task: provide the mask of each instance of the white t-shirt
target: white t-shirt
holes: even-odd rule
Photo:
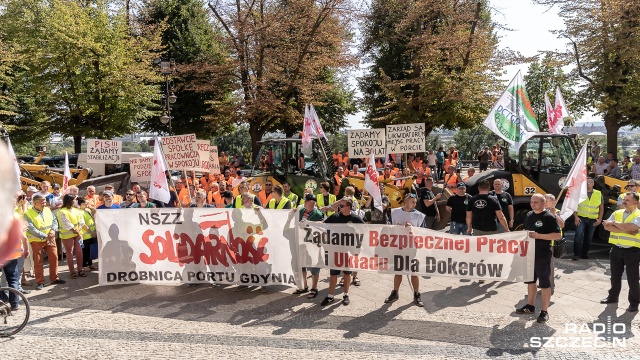
[[[431,154],[427,155],[427,161],[429,166],[436,166],[437,162],[437,156],[434,154]]]
[[[422,227],[426,227],[425,220],[425,215],[421,212],[415,209],[409,212],[406,211],[402,208],[396,208],[391,210],[391,220],[392,224],[397,225],[404,225],[409,222],[413,226]]]
[[[604,175],[609,166],[606,163],[602,164],[596,163],[594,167],[594,173],[597,175]]]

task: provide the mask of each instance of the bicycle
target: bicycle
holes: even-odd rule
[[[29,319],[30,313],[30,306],[28,301],[24,294],[18,290],[11,288],[0,287],[0,337],[9,337],[14,335],[21,331],[26,325]],[[12,308],[9,301],[11,293],[18,297],[20,306],[17,310]]]

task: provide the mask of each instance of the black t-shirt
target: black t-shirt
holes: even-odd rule
[[[437,216],[436,201],[430,206],[426,207],[423,200],[430,200],[434,199],[435,195],[433,191],[426,188],[421,188],[420,190],[419,203],[417,209],[421,212],[426,216],[429,216],[433,217]]]
[[[336,213],[328,217],[324,222],[327,223],[359,223],[364,224],[364,223],[363,219],[358,216],[351,213],[349,215],[345,216],[343,215],[339,212]]]
[[[498,227],[497,224],[496,210],[502,210],[498,199],[494,196],[486,194],[479,194],[472,197],[468,203],[467,210],[472,212],[472,228],[484,231],[497,231]]]
[[[506,192],[503,191],[502,194],[497,194],[493,191],[489,194],[495,196],[499,201],[502,208],[502,211],[506,219],[507,223],[511,220],[509,214],[508,207],[509,205],[513,205],[513,200],[510,194]]]
[[[534,231],[541,234],[560,233],[560,228],[554,215],[553,215],[547,211],[537,214],[533,211],[530,211],[525,218],[524,229],[530,231]],[[546,258],[551,256],[551,241],[547,240],[543,240],[535,239],[536,254],[535,258]]]
[[[471,197],[468,193],[463,196],[456,195],[451,197],[447,200],[446,206],[451,207],[451,221],[463,223],[467,222],[466,221],[466,216],[467,206]]]

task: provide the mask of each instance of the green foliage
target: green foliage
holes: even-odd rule
[[[108,138],[133,132],[139,122],[154,115],[153,99],[158,97],[158,88],[151,84],[158,81],[157,73],[152,69],[153,52],[160,52],[159,39],[153,31],[148,31],[146,36],[131,36],[124,12],[116,9],[108,1],[18,0],[4,0],[4,13],[0,16],[0,26],[8,42],[15,44],[22,59],[23,71],[16,80],[15,90],[21,92],[17,96],[20,104],[25,106],[17,111],[23,115],[7,121],[22,132],[41,131],[55,132],[74,137],[75,150],[79,152],[81,136],[101,138]]]
[[[483,118],[494,99],[490,96],[498,84],[497,69],[492,61],[497,43],[489,13],[485,1],[471,2],[432,0],[417,1],[407,0],[374,0],[366,18],[362,51],[366,61],[373,64],[360,80],[360,89],[364,94],[362,104],[366,112],[365,123],[375,128],[397,123],[426,123],[426,131],[441,127],[447,129],[471,127]]]
[[[502,141],[494,133],[483,125],[481,124],[473,128],[460,130],[454,134],[454,142],[458,150],[459,150],[461,159],[471,160],[475,160],[478,152],[485,146],[491,146]]]
[[[335,133],[334,133],[329,137],[330,141],[331,147],[332,152],[336,150],[337,150],[341,153],[348,151],[348,148],[347,133],[337,132]]]
[[[240,125],[234,130],[222,136],[215,137],[213,140],[212,145],[217,145],[219,153],[222,151],[229,152],[233,154],[241,153],[245,154],[246,153],[251,152],[251,142],[249,134],[248,127],[244,125]],[[245,157],[246,160],[250,158]],[[247,160],[247,163],[251,162]]]
[[[228,52],[221,44],[222,38],[209,21],[204,0],[144,0],[140,21],[147,26],[157,26],[166,24],[162,33],[162,43],[167,49],[164,59],[173,59],[176,63],[177,73],[170,75],[171,89],[177,97],[177,102],[171,105],[172,129],[173,134],[195,133],[200,139],[222,134],[230,130],[233,123],[228,107],[232,106],[230,76],[220,75],[227,73]],[[158,117],[148,119],[143,124],[143,128],[149,132],[164,133],[168,130],[167,126],[160,123]],[[166,91],[163,85],[162,90],[163,95]]]

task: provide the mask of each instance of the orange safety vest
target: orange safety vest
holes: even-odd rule
[[[273,194],[273,192],[271,192],[267,197],[265,189],[259,192],[258,197],[263,207],[266,207],[268,203],[272,198]]]
[[[378,158],[376,161],[376,167],[379,168],[383,167],[383,165],[380,159]]]
[[[457,173],[453,173],[453,175],[449,176],[449,174],[446,174],[445,177],[447,179],[445,183],[449,186],[453,186],[460,182],[460,179]]]
[[[221,207],[222,201],[223,201],[219,191],[214,192],[210,191],[208,193],[208,203],[212,205],[216,205],[216,207]]]
[[[94,195],[92,196],[88,195],[84,197],[90,207],[95,208],[101,203],[98,195]]]
[[[364,175],[360,172],[355,173],[352,171],[350,171],[350,176],[359,177],[364,177]]]
[[[341,178],[339,175],[335,174],[334,177],[335,182],[336,180],[336,185],[334,188],[334,195],[338,195],[340,188],[341,182],[344,177],[344,174]]]

